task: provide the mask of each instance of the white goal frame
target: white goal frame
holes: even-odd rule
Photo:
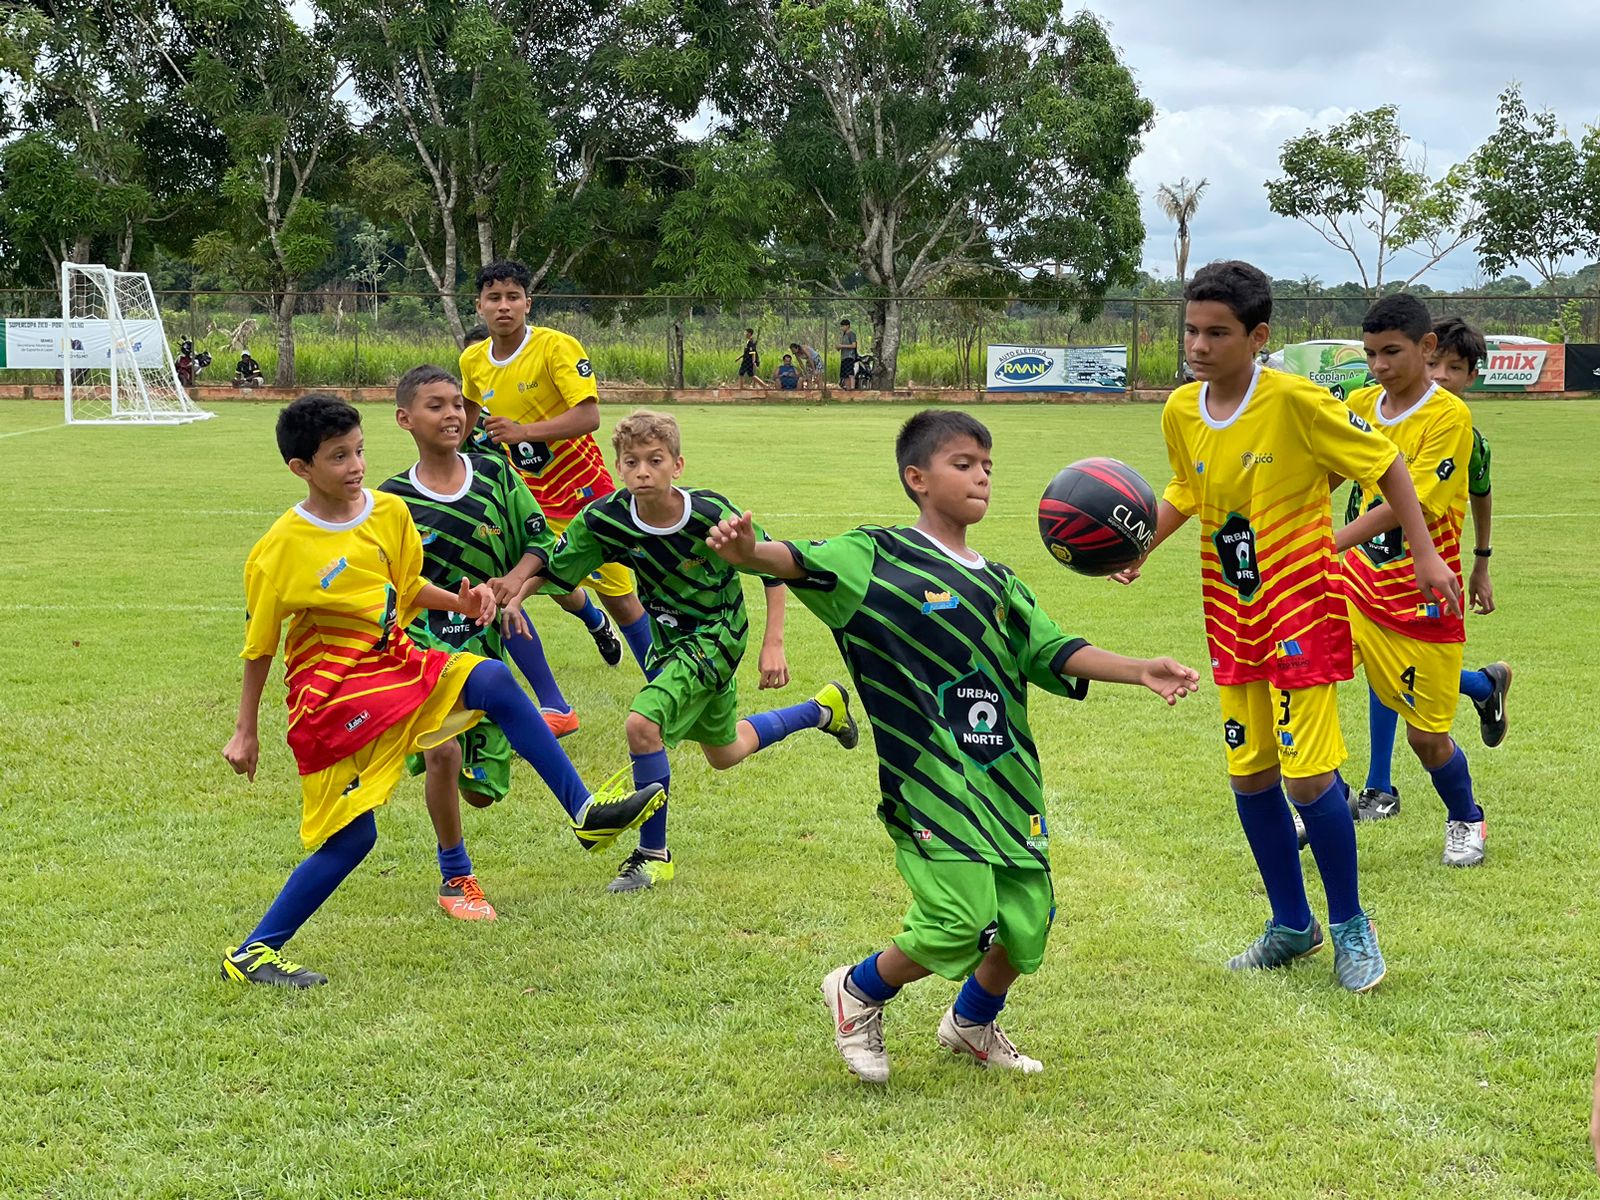
[[[175,364],[149,277],[146,273],[118,271],[100,264],[63,263],[61,270],[62,327],[61,352],[63,398],[66,423],[81,425],[175,425],[213,417],[196,405],[178,380]],[[93,348],[95,362],[84,361],[84,347],[74,349],[74,325],[85,333],[79,342],[105,342],[103,351]],[[144,338],[159,340],[159,356],[143,345]]]

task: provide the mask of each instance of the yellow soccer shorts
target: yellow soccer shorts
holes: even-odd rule
[[[1368,685],[1384,705],[1399,714],[1409,726],[1428,733],[1447,733],[1452,729],[1459,698],[1460,676],[1464,655],[1463,643],[1437,643],[1414,639],[1376,623],[1351,603],[1349,612],[1356,664],[1364,669]]]
[[[1218,686],[1229,775],[1247,776],[1278,767],[1285,778],[1308,778],[1336,770],[1349,756],[1339,727],[1336,685],[1331,683],[1290,690],[1276,689],[1266,679],[1249,683]]]
[[[462,691],[473,668],[485,660],[476,654],[452,654],[432,692],[416,710],[351,755],[321,771],[301,777],[303,807],[301,837],[306,849],[313,849],[358,816],[387,802],[398,783],[407,775],[407,756],[441,745],[478,724],[485,714],[478,710],[459,707]]]
[[[605,563],[582,582],[582,586],[593,588],[600,595],[613,597],[631,594],[636,589],[632,573],[627,567],[617,563]],[[570,519],[548,518],[548,528],[558,540],[570,523]]]

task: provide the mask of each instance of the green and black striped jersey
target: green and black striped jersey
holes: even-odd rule
[[[1491,454],[1488,442],[1474,426],[1472,451],[1470,456],[1467,486],[1470,496],[1485,496],[1491,494]]]
[[[703,489],[677,488],[685,503],[682,518],[671,528],[652,527],[638,518],[630,492],[622,489],[590,502],[576,514],[560,539],[543,574],[552,582],[547,591],[570,591],[604,562],[622,563],[633,570],[642,604],[652,618],[651,669],[673,654],[683,655],[705,685],[719,689],[732,680],[747,644],[749,627],[740,575],[704,543],[708,532],[718,521],[739,516],[739,510],[720,494]],[[767,587],[780,585],[782,581],[763,579]]]
[[[554,541],[538,503],[504,456],[462,455],[467,477],[459,492],[448,496],[431,491],[417,481],[415,468],[386,480],[379,489],[403,498],[422,538],[424,553],[423,578],[453,593],[464,576],[475,585],[505,574],[530,550],[547,556]],[[457,613],[422,611],[407,630],[422,647],[471,652],[494,658],[502,657],[502,645],[497,622],[481,629],[473,618]]]
[[[1007,867],[1048,869],[1048,834],[1041,772],[1027,712],[1027,684],[1081,699],[1087,683],[1062,676],[1065,661],[1087,642],[1063,634],[1011,569],[978,556],[967,562],[914,528],[863,527],[824,541],[787,544],[805,577],[790,582],[797,598],[832,629],[872,725],[879,762],[880,816],[896,844],[929,859],[966,859]]]

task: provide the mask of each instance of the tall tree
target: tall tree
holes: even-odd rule
[[[1191,239],[1190,226],[1208,182],[1204,177],[1192,186],[1185,175],[1177,184],[1163,184],[1158,187],[1156,200],[1163,213],[1175,226],[1175,276],[1180,285],[1186,281]]]
[[[326,218],[326,200],[337,180],[338,156],[348,152],[349,117],[338,93],[344,81],[328,43],[297,23],[285,0],[182,0],[199,48],[187,77],[189,98],[224,132],[229,159],[220,190],[227,206],[223,225],[196,240],[193,257],[203,266],[226,268],[247,282],[266,285],[272,297],[278,349],[274,384],[291,388],[295,379],[293,317],[301,295],[303,278],[326,262],[335,245]]]
[[[0,8],[0,135],[15,133],[0,151],[0,238],[12,248],[11,273],[30,279],[58,278],[60,262],[100,260],[127,270],[139,249],[161,240],[172,242],[208,209],[203,196],[215,183],[213,132],[198,124],[180,95],[181,63],[190,53],[179,21],[165,0],[101,0],[93,4],[38,0]]]
[[[788,82],[754,110],[781,151],[787,174],[800,185],[798,203],[784,215],[782,235],[808,251],[797,265],[803,277],[842,296],[850,292],[846,277],[858,276],[870,289],[874,350],[891,381],[898,353],[902,301],[933,287],[952,270],[976,272],[997,288],[1028,286],[1092,304],[1113,284],[1133,282],[1143,238],[1138,199],[1126,175],[1152,114],[1099,22],[1087,14],[1063,19],[1057,6],[1032,0],[784,0],[751,7],[763,33],[763,78]],[[1049,262],[1063,264],[1059,279],[1038,269]]]
[[[1591,128],[1581,144],[1574,143],[1551,110],[1530,113],[1518,85],[1512,85],[1500,95],[1497,129],[1473,156],[1473,196],[1479,209],[1471,225],[1483,270],[1492,277],[1500,277],[1521,262],[1531,266],[1548,285],[1553,285],[1573,256],[1600,254],[1600,229],[1593,228],[1586,210],[1594,204],[1584,180],[1589,161],[1600,161],[1600,134]]]
[[[1355,262],[1365,294],[1375,297],[1397,279],[1409,285],[1471,237],[1468,171],[1458,166],[1437,179],[1430,175],[1425,161],[1409,152],[1410,139],[1399,126],[1396,106],[1386,104],[1368,112],[1357,112],[1325,131],[1312,130],[1283,144],[1280,155],[1281,178],[1266,182],[1269,205],[1275,213],[1304,222]],[[1394,269],[1401,255],[1412,255],[1410,274]]]

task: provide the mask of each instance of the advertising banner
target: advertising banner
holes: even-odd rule
[[[984,382],[985,390],[993,392],[1072,391],[1112,393],[1126,391],[1126,345],[1070,348],[991,344],[987,346],[987,366]]]
[[[1600,344],[1578,344],[1568,343],[1565,347],[1564,390],[1571,392],[1600,392]]]
[[[8,319],[4,321],[3,347],[0,351],[0,368],[61,370],[62,366],[61,319]],[[76,320],[71,323],[72,361],[74,368],[89,368],[109,365],[112,352],[110,322],[103,320]],[[157,319],[125,321],[129,344],[126,348],[141,367],[161,367],[165,360],[161,324]]]
[[[1374,382],[1368,371],[1364,349],[1357,345],[1346,345],[1327,342],[1312,342],[1286,345],[1281,352],[1286,373],[1302,376],[1328,388],[1341,398],[1362,387]]]

